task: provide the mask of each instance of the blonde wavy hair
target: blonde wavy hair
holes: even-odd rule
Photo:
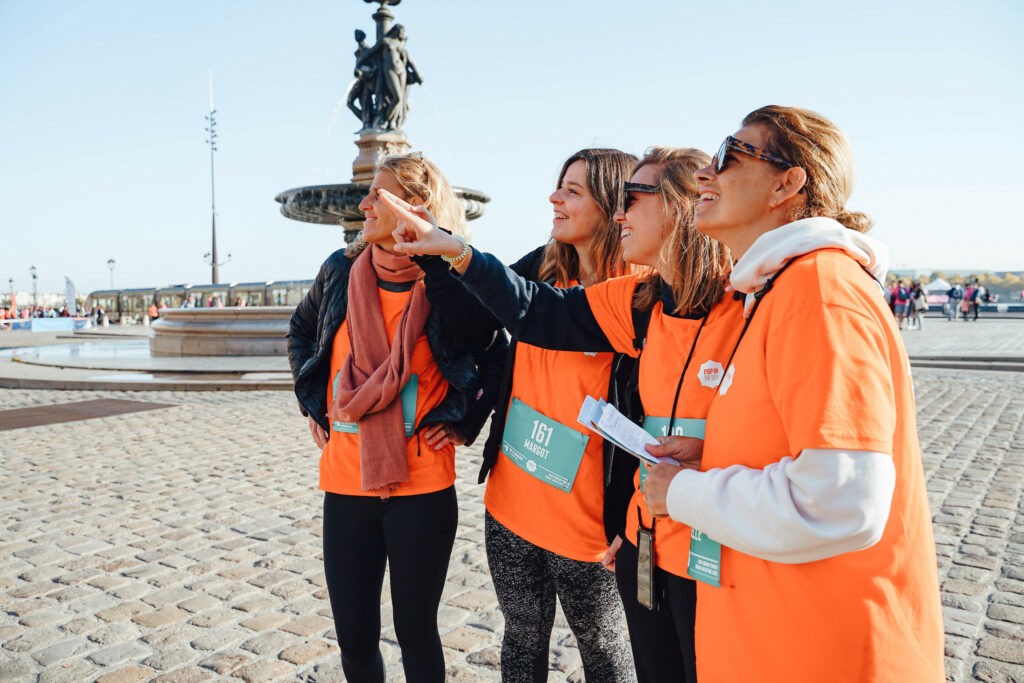
[[[462,203],[455,194],[447,180],[434,163],[419,152],[387,156],[378,170],[388,171],[405,193],[404,199],[419,197],[437,221],[439,225],[469,241],[470,235]],[[367,244],[360,233],[356,240],[345,250],[348,257],[353,258],[363,251]]]
[[[631,171],[637,160],[635,156],[616,149],[592,148],[580,150],[565,161],[557,179],[556,188],[560,187],[568,168],[574,163],[581,160],[585,162],[587,190],[602,213],[603,220],[590,241],[589,247],[591,262],[595,265],[597,281],[626,274],[633,269],[622,260],[620,229],[613,218],[623,199],[623,183],[629,179]],[[541,281],[555,280],[564,286],[581,276],[578,256],[575,246],[551,240],[546,247],[537,278]]]
[[[635,169],[651,164],[660,166],[660,176],[658,180],[664,211],[671,230],[662,243],[659,255],[661,262],[672,268],[672,289],[676,307],[673,313],[686,314],[705,314],[721,298],[731,263],[731,255],[727,247],[693,228],[695,209],[699,196],[695,172],[710,163],[710,157],[699,149],[654,146],[648,149]],[[638,286],[634,295],[633,306],[641,310],[650,310],[660,298],[663,277],[656,272],[652,272]]]
[[[768,130],[766,150],[805,170],[807,178],[804,188],[805,204],[789,218],[795,220],[806,217],[819,216],[833,218],[846,227],[859,232],[867,232],[873,225],[873,220],[865,213],[849,211],[844,207],[854,187],[853,153],[848,138],[833,122],[816,112],[802,108],[768,105],[749,113],[742,122],[742,126],[759,125]]]

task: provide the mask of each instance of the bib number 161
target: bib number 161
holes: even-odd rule
[[[553,431],[552,427],[539,420],[533,420],[532,422],[533,426],[531,434],[531,440],[546,447],[550,445],[551,436]]]

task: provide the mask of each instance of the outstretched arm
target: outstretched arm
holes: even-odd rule
[[[489,309],[514,337],[525,343],[550,349],[591,352],[616,350],[595,317],[583,287],[559,288],[546,283],[527,280],[503,264],[493,255],[472,250],[473,257],[460,279],[463,285]]]
[[[456,259],[452,268],[461,275],[461,283],[488,308],[509,332],[523,342],[548,349],[592,352],[616,350],[596,320],[583,287],[559,288],[525,279],[499,261],[495,256],[469,248],[462,259]],[[399,224],[393,234],[396,250],[404,253],[456,257],[464,253],[464,242],[438,228],[436,222],[424,206],[412,206],[385,190],[380,190],[380,196],[399,216]]]

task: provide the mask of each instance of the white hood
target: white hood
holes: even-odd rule
[[[788,261],[798,256],[822,249],[836,248],[841,249],[863,266],[881,286],[888,268],[889,255],[888,248],[882,243],[856,231],[846,228],[834,219],[822,217],[813,217],[795,221],[761,235],[735,264],[730,277],[730,282],[733,288],[748,295],[745,310],[749,311],[754,299],[753,294],[761,290],[767,281]]]

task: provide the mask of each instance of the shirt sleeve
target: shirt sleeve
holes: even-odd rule
[[[592,312],[598,324],[616,352],[627,354],[634,357],[640,354],[634,347],[633,341],[635,336],[632,311],[632,300],[639,281],[636,276],[626,275],[601,282],[586,288],[585,293]]]
[[[797,458],[787,457],[762,469],[750,468],[739,465],[705,471],[681,470],[671,481],[666,499],[669,515],[675,520],[699,529],[722,545],[759,558],[780,563],[800,563],[820,560],[869,547],[880,539],[888,519],[895,483],[895,469],[891,456],[885,453],[823,449],[806,449]]]
[[[881,328],[882,322],[865,313],[846,306],[817,301],[811,305],[798,306],[775,322],[765,341],[766,375],[770,394],[788,440],[790,454],[795,455],[808,448],[824,448],[892,453],[896,411],[893,373],[908,370],[891,368],[888,339]]]

